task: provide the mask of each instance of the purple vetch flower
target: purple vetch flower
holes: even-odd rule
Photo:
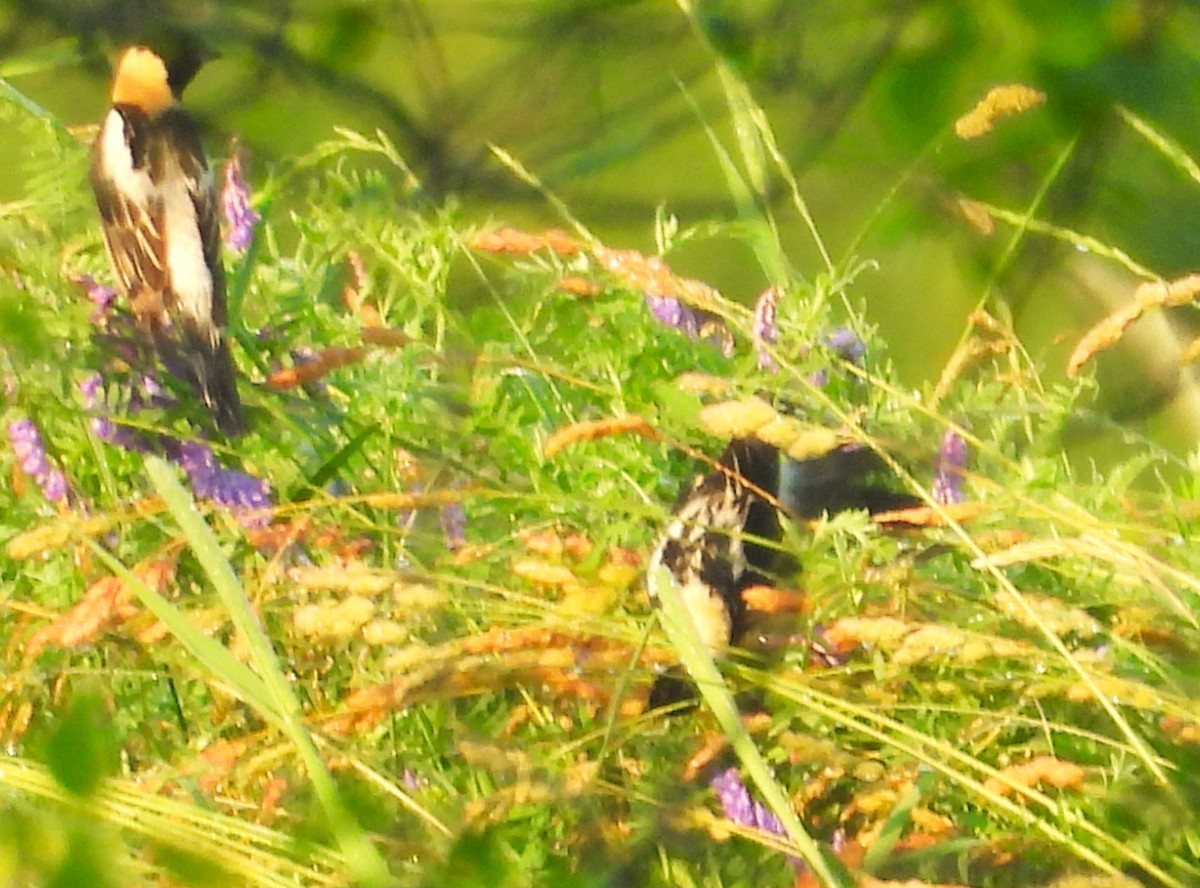
[[[130,367],[145,366],[149,364],[152,345],[138,329],[133,317],[127,313],[115,312],[97,322],[98,329],[91,338],[107,355]]]
[[[109,418],[104,399],[103,377],[98,373],[92,373],[78,384],[87,411],[93,414],[89,420],[89,428],[96,437],[107,443],[125,450],[144,453],[153,449],[147,437],[134,429],[114,422]],[[133,408],[132,399],[129,407]]]
[[[91,275],[84,274],[72,279],[75,283],[83,288],[88,299],[92,302],[94,309],[90,317],[91,324],[99,325],[106,321],[109,315],[117,294],[113,289],[98,283]]]
[[[856,366],[860,366],[866,351],[866,345],[851,329],[845,326],[840,326],[825,337],[824,344],[842,359]]]
[[[464,506],[459,502],[445,504],[440,510],[440,522],[443,533],[446,548],[453,553],[466,544],[465,536],[466,516]]]
[[[161,403],[162,398],[169,398],[162,386],[152,375],[142,373],[139,380],[141,389],[149,399],[150,403],[155,404]]]
[[[656,320],[696,340],[703,339],[721,350],[722,354],[728,357],[732,356],[734,345],[733,339],[719,319],[712,315],[693,308],[673,296],[660,295],[649,291],[644,291],[645,304]]]
[[[126,412],[131,414],[148,409],[167,409],[177,404],[177,399],[166,390],[153,375],[138,372],[131,381],[129,398],[126,407]]]
[[[776,363],[764,346],[774,346],[777,341],[777,328],[776,324],[778,291],[773,286],[763,291],[756,302],[753,321],[752,331],[758,356],[758,368],[774,372],[778,369]]]
[[[948,429],[943,436],[938,454],[936,470],[931,493],[933,499],[940,504],[947,505],[963,502],[967,497],[963,489],[963,471],[968,453],[967,443],[958,433]]]
[[[39,432],[35,424],[30,419],[22,419],[11,422],[8,427],[10,442],[23,470],[39,487],[49,502],[60,502],[68,496],[69,490],[64,474],[50,463]]]
[[[674,297],[662,296],[648,292],[644,294],[645,302],[652,315],[661,323],[686,334],[692,338],[697,338],[704,320],[699,313]]]
[[[118,436],[117,431],[118,427],[106,416],[92,416],[89,421],[89,427],[92,433],[98,438],[103,441],[116,444]]]
[[[856,366],[862,367],[862,360],[865,355],[866,347],[862,340],[849,328],[845,326],[840,326],[824,337],[822,341],[824,346],[832,351],[840,358]],[[812,384],[817,387],[822,388],[829,383],[829,372],[827,368],[822,368],[813,372],[809,378]]]
[[[59,470],[55,468],[49,472],[41,486],[47,500],[53,502],[60,502],[67,498],[69,490],[65,475]]]
[[[261,510],[271,507],[272,503],[268,485],[263,481],[238,470],[227,469],[220,466],[211,448],[199,442],[178,442],[173,457],[184,470],[197,498],[207,499],[232,509]],[[267,521],[265,515],[260,520]]]
[[[161,453],[182,467],[197,498],[208,500],[234,510],[258,513],[242,516],[242,523],[248,525],[266,524],[268,518],[264,511],[272,506],[269,486],[263,481],[243,472],[222,467],[209,445],[198,442],[182,442],[168,435],[147,433],[113,422],[107,413],[103,379],[97,372],[85,378],[78,384],[85,407],[92,414],[89,425],[92,433],[105,442],[127,450],[145,453]],[[171,398],[151,375],[138,374],[132,384],[132,389],[125,407],[131,413],[152,406],[174,403]]]
[[[103,379],[99,373],[93,373],[79,383],[80,392],[84,400],[85,409],[92,413],[96,413],[102,409],[103,387]],[[91,417],[89,424],[92,433],[102,440],[110,442],[115,438],[116,427],[107,416],[102,413]]]
[[[711,785],[721,803],[726,816],[739,825],[763,830],[774,835],[786,836],[786,832],[777,816],[761,803],[753,800],[748,789],[741,780],[736,768],[729,768],[712,778]]]
[[[402,773],[402,784],[409,792],[414,792],[429,786],[429,780],[410,768],[406,767]]]
[[[79,382],[79,388],[84,400],[85,406],[89,411],[97,409],[100,405],[103,392],[103,379],[99,373],[93,373]]]
[[[712,778],[709,784],[717,795],[726,816],[732,821],[742,826],[758,829],[770,834],[786,838],[787,833],[780,819],[762,803],[754,800],[739,776],[736,768],[731,767]],[[788,857],[794,867],[803,867],[802,862],[798,858]]]
[[[255,225],[261,220],[261,215],[250,205],[248,188],[246,184],[240,154],[236,147],[224,165],[221,195],[221,201],[225,222],[225,244],[233,253],[242,254],[247,250],[252,240]]]

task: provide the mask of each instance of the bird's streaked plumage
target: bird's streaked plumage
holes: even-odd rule
[[[745,610],[741,590],[765,580],[774,553],[771,544],[778,541],[782,533],[777,508],[766,497],[774,497],[778,486],[779,454],[774,447],[753,439],[734,440],[720,458],[717,470],[697,478],[683,496],[649,561],[649,574],[653,577],[660,567],[666,567],[679,585],[685,605],[703,642],[715,652],[724,651],[739,633]]]
[[[648,569],[648,592],[655,598],[655,580],[661,568],[667,568],[678,585],[685,606],[700,639],[715,654],[722,654],[740,633],[746,608],[740,593],[747,587],[766,581],[766,573],[774,557],[773,545],[781,538],[782,530],[776,506],[765,497],[774,497],[778,486],[779,452],[773,447],[753,439],[736,439],[725,449],[714,472],[697,477],[678,501],[672,517],[650,557]],[[658,676],[650,691],[648,703],[653,708],[694,700],[692,686],[675,669]]]
[[[113,79],[112,102],[93,147],[91,181],[103,223],[106,243],[117,277],[129,297],[140,326],[148,332],[166,368],[187,378],[211,411],[221,432],[240,434],[245,428],[234,368],[225,335],[226,313],[224,276],[219,254],[220,236],[215,187],[196,121],[178,105],[178,98],[200,65],[198,57],[187,54],[170,64],[148,47],[137,46],[124,51]]]
[[[714,471],[697,477],[682,495],[648,562],[649,592],[654,597],[654,577],[665,567],[673,576],[699,637],[714,654],[722,654],[745,630],[746,606],[741,595],[746,588],[770,581],[773,569],[791,560],[777,549],[783,534],[780,512],[805,520],[856,508],[873,512],[916,505],[922,500],[888,485],[895,484],[884,462],[870,449],[848,445],[806,460],[785,459],[775,447],[755,439],[744,438],[731,441]],[[683,702],[694,697],[689,684],[674,670],[658,677],[649,695],[651,708]]]

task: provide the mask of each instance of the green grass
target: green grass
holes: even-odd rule
[[[822,885],[855,885],[852,874],[984,886],[1038,885],[1093,876],[1086,884],[1187,886],[1200,882],[1200,607],[1197,464],[1126,432],[1139,454],[1101,475],[1063,449],[1092,382],[1053,383],[1003,324],[1004,306],[981,293],[996,327],[965,326],[956,371],[914,392],[902,386],[854,298],[860,257],[835,258],[809,218],[823,267],[795,268],[781,243],[768,189],[784,182],[783,212],[809,217],[764,114],[732,71],[717,60],[736,138],[703,119],[726,176],[735,221],[684,223],[663,211],[654,230],[662,252],[719,238],[742,240],[781,293],[777,375],[757,370],[744,298],[709,300],[737,343],[731,357],[656,324],[636,288],[600,267],[584,206],[547,209],[547,225],[569,225],[585,250],[497,256],[474,249],[454,207],[423,206],[411,172],[385,138],[342,133],[286,169],[254,171],[264,223],[247,258],[229,260],[235,348],[254,431],[218,455],[272,484],[275,526],[293,531],[292,543],[274,548],[213,505],[195,507],[168,463],[111,447],[91,436],[77,382],[105,365],[72,275],[110,279],[84,181],[86,153],[52,117],[4,87],[0,118],[29,142],[29,199],[0,209],[0,321],[5,339],[6,421],[31,416],[79,499],[55,511],[15,466],[3,496],[0,716],[0,880],[6,884],[174,882],[190,884],[507,884],[788,885],[795,879],[783,849],[809,860]],[[789,527],[784,543],[804,569],[778,582],[805,591],[811,611],[765,628],[791,644],[715,662],[675,620],[662,628],[618,550],[645,558],[679,488],[722,443],[703,431],[699,397],[674,382],[693,370],[727,379],[730,398],[767,392],[811,424],[838,428],[889,453],[914,493],[927,490],[936,443],[952,427],[972,442],[967,489],[980,514],[922,529],[884,530],[859,513]],[[297,349],[360,345],[363,319],[342,301],[352,253],[367,271],[358,295],[410,344],[374,350],[310,387],[279,391],[262,384]],[[702,779],[683,780],[684,764],[713,730],[725,734],[744,778],[789,827],[782,840],[730,825]],[[699,711],[666,716],[629,706],[654,678],[646,658],[676,651],[704,688]],[[1057,183],[1053,166],[1029,207],[991,212],[1012,229],[1006,256],[1044,236],[1086,246],[1103,261],[1134,268],[1118,246],[1039,220],[1041,197]],[[641,414],[659,435],[601,437],[544,457],[549,434],[577,421]],[[106,576],[122,577],[130,599],[121,614],[86,632],[75,604]],[[848,324],[868,342],[864,367],[844,364],[819,342],[836,325]],[[1130,127],[1186,175],[1196,167],[1174,143],[1128,113]],[[446,549],[438,511],[452,501],[466,509],[466,548]],[[30,639],[65,614],[81,629],[77,645],[58,638],[28,656]],[[577,554],[533,553],[530,533],[585,538]],[[1063,785],[1024,781],[1015,765],[1057,758]],[[145,427],[186,435],[187,418],[167,411],[130,418]],[[836,638],[845,662],[821,666],[808,652],[808,640]],[[730,705],[754,696],[770,717],[743,729]],[[600,296],[578,297],[556,286],[569,274],[600,284]],[[574,588],[530,579],[533,569],[570,574]],[[144,567],[173,563],[173,580],[154,586]],[[551,196],[518,159],[496,151],[513,171]],[[828,848],[836,833],[851,844],[837,862]],[[271,211],[276,200],[306,209],[287,218]]]

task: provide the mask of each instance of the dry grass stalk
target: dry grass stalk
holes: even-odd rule
[[[658,434],[646,419],[636,414],[632,414],[620,417],[611,417],[600,420],[582,421],[558,430],[549,437],[543,447],[543,455],[548,459],[567,447],[582,441],[588,441],[619,434],[638,434],[650,440],[657,440]]]
[[[570,256],[578,253],[581,248],[576,240],[561,230],[552,229],[540,234],[527,233],[512,227],[504,227],[478,234],[469,242],[472,248],[488,252],[514,254],[526,254],[546,249],[563,256]]]
[[[1119,342],[1128,327],[1150,309],[1174,307],[1191,303],[1200,295],[1200,274],[1191,274],[1172,281],[1147,282],[1140,285],[1135,292],[1133,300],[1103,319],[1089,330],[1079,342],[1069,358],[1067,370],[1068,377],[1074,378],[1083,366],[1097,354]]]

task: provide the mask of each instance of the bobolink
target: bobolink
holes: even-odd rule
[[[678,582],[684,603],[703,642],[716,653],[723,652],[741,631],[745,608],[740,592],[753,584],[766,582],[774,553],[772,545],[780,539],[782,530],[776,505],[764,497],[776,497],[779,477],[779,453],[773,446],[749,438],[733,440],[721,456],[717,469],[696,479],[679,500],[673,515],[649,561],[649,574],[652,578],[660,567],[666,567]]]
[[[671,519],[651,555],[648,567],[648,593],[657,601],[655,583],[661,567],[671,572],[699,637],[714,654],[722,655],[743,630],[745,607],[741,594],[746,587],[763,582],[776,554],[772,549],[783,533],[777,508],[767,497],[775,498],[779,475],[779,452],[772,446],[749,438],[732,440],[712,473],[696,477],[679,499]],[[652,708],[693,701],[695,692],[677,668],[658,676],[650,690],[648,704]]]
[[[745,630],[746,606],[741,593],[751,586],[769,582],[776,567],[785,566],[785,573],[798,566],[778,548],[783,534],[780,512],[804,520],[855,508],[874,512],[920,505],[922,499],[888,486],[894,482],[883,461],[871,450],[853,444],[804,461],[785,459],[775,447],[753,438],[734,439],[722,454],[714,471],[697,477],[684,492],[649,561],[649,593],[655,597],[654,578],[662,566],[672,574],[700,639],[715,654],[723,654]],[[690,685],[675,671],[669,671],[656,680],[648,697],[651,708],[692,700]]]
[[[108,251],[118,279],[129,296],[138,325],[147,331],[165,367],[184,376],[207,405],[222,433],[235,436],[246,429],[225,333],[226,315],[225,281],[219,254],[220,237],[215,188],[196,121],[179,106],[178,99],[204,59],[194,47],[185,47],[169,62],[146,46],[133,46],[121,55],[113,81],[112,104],[93,146],[90,176],[103,224]]]

